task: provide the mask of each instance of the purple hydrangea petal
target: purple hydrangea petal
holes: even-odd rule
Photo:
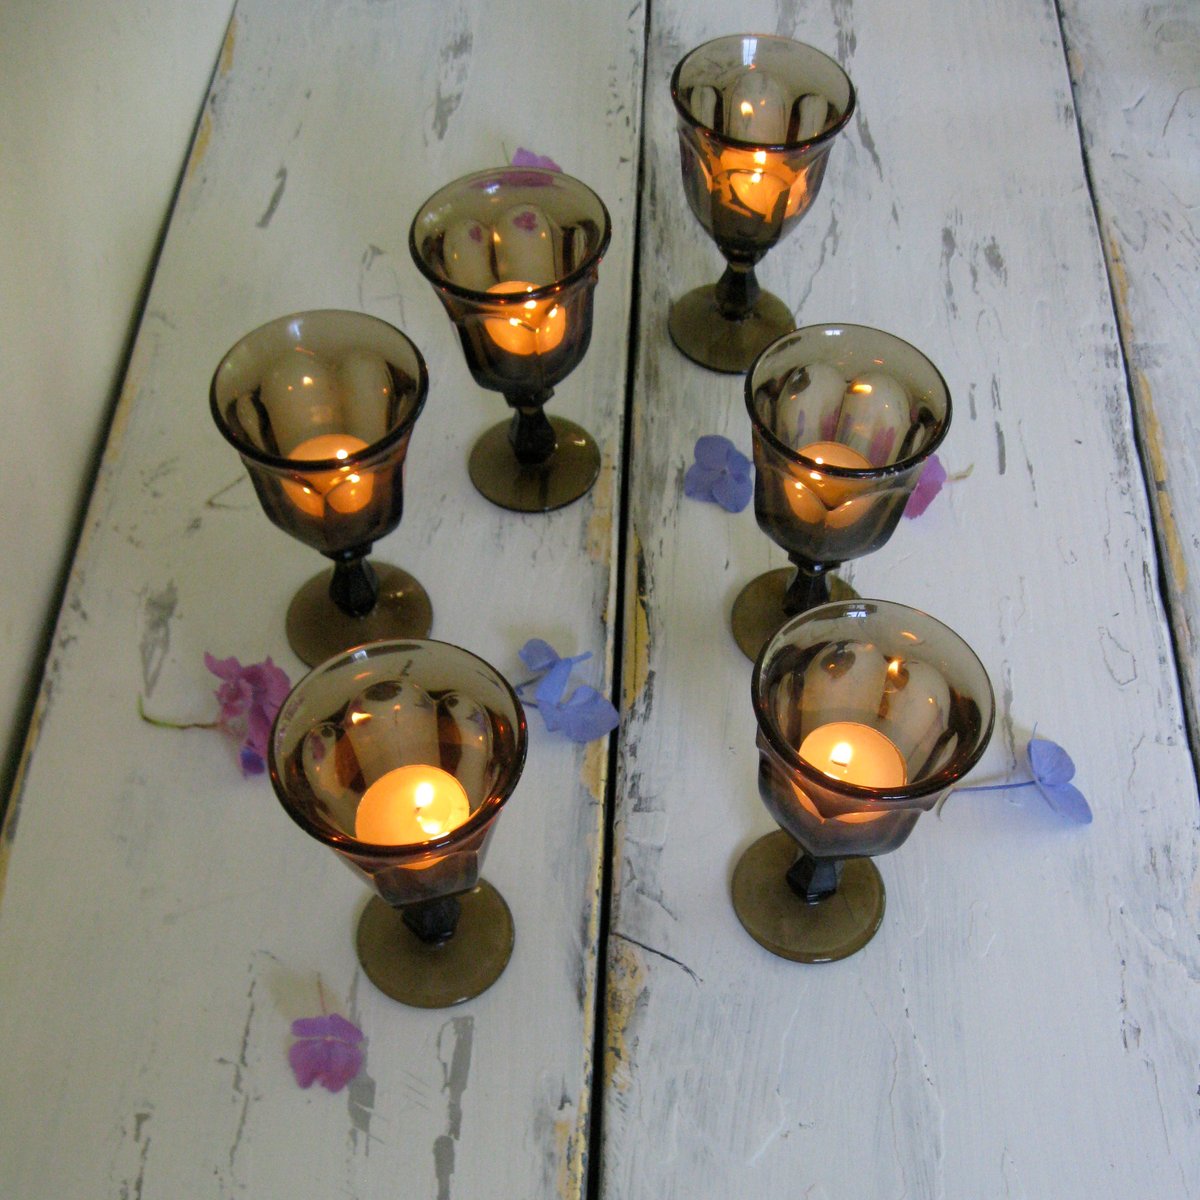
[[[288,1049],[289,1061],[298,1084],[305,1089],[317,1081],[330,1092],[338,1092],[359,1074],[363,1064],[362,1031],[340,1014],[334,1013],[292,1021],[291,1031],[296,1040]]]
[[[561,172],[562,168],[552,159],[547,156],[541,156],[522,147],[518,147],[511,159],[512,166],[521,167],[541,168]]]
[[[264,774],[265,768],[265,761],[261,753],[254,747],[247,744],[241,747],[239,754],[239,760],[243,775],[248,776]]]
[[[336,1012],[309,1018],[299,1018],[293,1021],[291,1027],[291,1034],[298,1038],[312,1038],[331,1037],[354,1043],[361,1042],[364,1037],[362,1030],[340,1014]]]
[[[946,470],[937,455],[933,454],[927,460],[917,483],[906,504],[903,515],[907,518],[913,519],[923,514],[940,492],[947,478]]]

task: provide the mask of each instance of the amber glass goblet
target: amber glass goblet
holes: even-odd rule
[[[731,622],[738,645],[752,660],[775,629],[787,618],[815,605],[854,594],[838,580],[843,596],[830,595],[830,572],[840,563],[875,551],[889,540],[929,456],[941,444],[951,421],[951,401],[947,385],[935,366],[918,349],[890,334],[863,326],[840,324],[805,327],[785,335],[761,353],[746,378],[745,399],[751,421],[755,472],[754,508],[759,527],[787,553],[794,567],[769,572],[748,583],[735,602]]]
[[[426,367],[420,352],[400,330],[370,315],[340,310],[319,310],[280,317],[245,336],[221,359],[210,388],[211,411],[219,430],[240,454],[266,516],[284,531],[330,558],[335,565],[305,583],[290,603],[286,632],[293,651],[310,667],[349,647],[388,636],[425,636],[433,621],[430,600],[421,585],[401,568],[367,560],[373,543],[399,525],[403,510],[403,468],[412,430],[429,391]]]
[[[726,259],[726,269],[719,282],[690,291],[671,306],[668,331],[677,347],[691,359],[716,371],[743,373],[765,346],[796,325],[790,306],[758,285],[754,269],[763,256],[804,217],[817,196],[833,141],[849,122],[855,106],[855,89],[839,65],[817,49],[782,37],[741,34],[720,37],[691,51],[676,65],[670,87],[677,113],[683,182],[690,209]]]
[[[951,629],[916,609],[872,599],[823,605],[788,621],[765,646],[752,674],[752,701],[758,728],[760,798],[781,829],[754,842],[735,866],[732,888],[734,908],[747,931],[770,952],[796,961],[819,962],[847,957],[867,943],[881,922],[885,904],[884,885],[872,858],[900,847],[919,818],[977,763],[990,739],[995,704],[987,673],[971,649]]]
[[[495,504],[514,511],[537,512],[560,508],[587,493],[598,475],[601,457],[593,437],[577,424],[559,417],[548,418],[543,409],[556,387],[582,360],[590,341],[598,266],[611,237],[610,217],[602,201],[584,183],[559,172],[542,168],[506,167],[466,176],[434,193],[417,214],[410,229],[410,250],[416,264],[435,289],[457,331],[473,378],[481,387],[502,393],[513,412],[511,421],[491,428],[473,447],[468,472],[477,490]]]
[[[392,998],[420,1007],[445,1007],[478,995],[499,977],[511,954],[514,934],[511,914],[502,896],[478,874],[497,817],[519,779],[527,750],[524,711],[510,686],[492,667],[467,651],[442,642],[414,640],[374,643],[354,649],[319,666],[298,683],[279,710],[269,745],[269,770],[274,788],[287,813],[311,836],[328,846],[376,892],[362,913],[357,930],[357,953],[368,977]]]

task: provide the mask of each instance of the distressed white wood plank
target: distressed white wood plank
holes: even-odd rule
[[[1064,3],[1063,14],[1075,95],[1138,415],[1139,432],[1151,482],[1151,496],[1184,689],[1193,731],[1200,732],[1200,467],[1195,450],[1200,434],[1195,407],[1195,381],[1200,374],[1200,224],[1200,11],[1186,0],[1143,5],[1132,12],[1123,6]]]
[[[910,1197],[1186,1197],[1200,1195],[1195,1031],[1200,1013],[1196,790],[1156,576],[1154,546],[1106,272],[1087,187],[1055,8],[1006,0],[909,6],[869,0],[822,9],[788,3],[723,6],[667,0],[654,4],[648,52],[640,337],[633,414],[626,690],[616,813],[616,881],[610,946],[603,1179],[608,1200],[669,1196]],[[736,27],[792,35],[835,53],[858,87],[860,106],[806,222],[764,260],[762,282],[797,307],[800,324],[849,319],[888,328],[926,350],[950,382],[957,413],[941,455],[951,473],[973,471],[852,571],[860,592],[922,607],[963,634],[994,679],[1001,718],[978,780],[1014,775],[1032,724],[1071,750],[1097,818],[1090,828],[1063,828],[1031,792],[957,797],[879,865],[889,893],[882,930],[863,952],[842,963],[810,968],[775,959],[744,934],[729,904],[729,876],[741,851],[772,824],[758,798],[749,666],[728,636],[728,608],[744,581],[785,561],[746,512],[735,516],[682,497],[682,477],[697,435],[722,432],[750,451],[740,380],[706,373],[673,350],[664,327],[670,298],[717,275],[720,260],[685,207],[667,85],[672,66],[692,45]]]
[[[458,1010],[427,1013],[398,1007],[361,980],[351,939],[364,891],[337,860],[287,821],[265,780],[241,781],[229,749],[210,733],[155,730],[136,718],[137,695],[164,718],[205,719],[214,709],[203,650],[254,660],[269,654],[299,677],[282,632],[287,599],[321,562],[269,524],[207,412],[207,382],[220,355],[240,334],[281,313],[322,305],[366,309],[403,327],[426,354],[433,388],[408,454],[405,520],[376,550],[419,576],[435,602],[434,636],[469,647],[517,679],[519,645],[536,633],[566,652],[594,651],[591,682],[605,687],[613,661],[608,622],[615,581],[613,502],[619,491],[643,17],[640,6],[547,6],[530,3],[313,3],[297,7],[247,0],[238,7],[171,224],[47,670],[32,754],[5,831],[7,876],[0,914],[0,1195],[71,1200],[101,1196],[580,1196],[583,1187],[590,1098],[606,749],[551,738],[533,712],[527,770],[497,829],[484,870],[512,905],[518,938],[508,970],[488,993]],[[503,514],[474,494],[464,466],[472,440],[507,409],[471,382],[449,321],[407,254],[408,221],[429,192],[465,172],[503,162],[520,144],[549,155],[597,189],[614,215],[614,239],[601,270],[591,351],[551,403],[595,433],[605,459],[600,483],[585,501],[543,518]],[[368,1073],[341,1096],[297,1089],[285,1060],[290,1019],[319,1011],[318,978],[330,1000],[365,1029]]]

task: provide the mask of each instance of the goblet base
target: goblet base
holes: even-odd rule
[[[783,599],[788,587],[797,572],[795,567],[787,567],[768,572],[753,579],[744,587],[735,600],[731,616],[731,629],[738,646],[749,659],[755,662],[763,646],[789,617],[783,607]],[[830,601],[857,599],[859,595],[851,586],[836,575],[830,575]]]
[[[765,290],[761,291],[746,317],[735,320],[722,315],[716,300],[716,285],[706,285],[687,293],[671,305],[668,327],[671,338],[678,349],[694,362],[719,372],[743,373],[748,370],[762,349],[796,327],[792,312],[780,299]]]
[[[371,560],[379,585],[378,599],[372,610],[360,618],[343,613],[330,597],[329,590],[334,570],[324,571],[307,581],[294,596],[287,614],[286,631],[289,644],[296,655],[309,666],[315,666],[348,649],[371,641],[427,637],[432,625],[432,607],[427,592],[416,579],[401,568]]]
[[[598,476],[601,462],[599,449],[591,435],[577,424],[559,417],[549,417],[556,438],[556,447],[546,461],[537,465],[523,465],[517,459],[509,439],[509,423],[505,422],[486,431],[473,447],[468,464],[469,476],[476,489],[489,501],[508,510],[520,512],[547,512],[563,507],[588,493]]]
[[[789,960],[810,963],[836,961],[854,954],[872,938],[881,923],[885,907],[885,891],[881,876],[869,857],[845,858],[837,890],[827,898],[810,904],[793,891],[786,878],[799,850],[796,843],[785,831],[777,830],[753,842],[736,865],[732,883],[732,901],[739,920],[750,935],[769,952]]]
[[[454,935],[439,945],[422,941],[404,923],[401,910],[391,907],[378,896],[372,897],[363,912],[357,929],[356,946],[358,957],[368,978],[386,995],[409,1006],[425,1008],[451,1007],[477,996],[493,984],[508,963],[514,944],[514,924],[507,903],[493,886],[482,880],[473,890],[459,896],[461,909]]]

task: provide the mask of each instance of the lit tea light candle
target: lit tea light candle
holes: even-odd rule
[[[907,779],[906,762],[898,747],[887,737],[873,728],[856,722],[838,721],[817,727],[804,738],[799,750],[799,755],[827,776],[854,785],[875,788],[892,788],[905,786]],[[885,816],[887,811],[869,812],[844,813],[836,819],[853,823],[863,823]]]
[[[807,470],[802,467],[796,473],[801,477],[790,481],[786,492],[789,504],[795,516],[806,524],[826,524],[840,528],[856,522],[860,517],[857,505],[843,514],[838,509],[857,497],[854,482],[815,469]],[[816,465],[857,470],[871,470],[871,464],[863,455],[837,442],[817,442],[804,447],[798,453]]]
[[[721,171],[727,174],[731,191],[737,202],[747,209],[766,219],[771,219],[781,196],[788,189],[790,183],[768,170],[769,162],[768,152],[762,150],[748,151],[730,149],[721,154]],[[784,216],[791,215],[785,211]]]
[[[356,812],[355,835],[361,841],[378,845],[408,845],[422,843],[453,830],[465,822],[471,813],[466,792],[455,776],[435,766],[419,764],[396,768],[387,772],[372,784],[363,795]]]
[[[285,480],[282,487],[292,503],[311,516],[319,519],[325,516],[326,506],[341,514],[349,514],[360,511],[370,502],[373,492],[373,480],[370,473],[363,473],[347,468],[305,473],[302,482]],[[368,443],[359,438],[346,434],[324,434],[309,439],[292,448],[287,457],[294,461],[344,460],[366,448]]]
[[[871,470],[873,466],[868,459],[858,452],[839,442],[826,441],[814,443],[802,448],[797,452],[803,457],[821,465],[844,469]],[[820,478],[819,473],[813,472],[813,478]]]
[[[505,312],[510,315],[484,319],[485,332],[499,348],[514,355],[529,356],[545,353],[555,348],[562,342],[566,328],[566,315],[561,303],[553,299],[529,299],[523,303],[507,305]],[[515,294],[533,291],[535,284],[514,280],[493,284],[487,291],[496,294]]]

